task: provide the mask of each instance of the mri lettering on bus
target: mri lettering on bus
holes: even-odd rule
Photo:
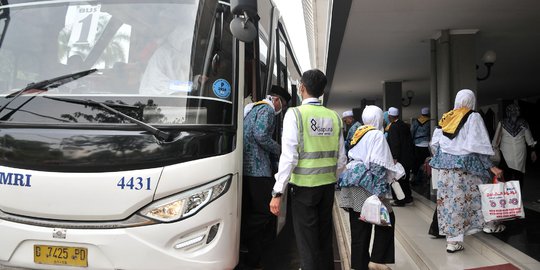
[[[27,187],[31,187],[31,175],[29,174],[9,173],[5,172],[0,172],[0,185],[9,185]]]

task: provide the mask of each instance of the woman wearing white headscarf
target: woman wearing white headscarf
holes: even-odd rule
[[[524,186],[523,179],[524,181],[525,166],[527,158],[527,146],[529,146],[531,151],[531,161],[535,162],[537,157],[536,156],[535,147],[537,142],[533,138],[528,122],[524,119],[519,117],[520,115],[520,107],[516,104],[512,103],[506,107],[506,117],[499,123],[494,136],[493,143],[494,147],[499,147],[502,155],[499,166],[504,169],[504,178],[507,180],[519,180],[522,191]]]
[[[445,113],[439,122],[439,126],[434,132],[430,145],[435,153],[430,163],[432,167],[439,170],[439,180],[437,184],[437,205],[439,228],[439,233],[447,238],[447,252],[453,253],[464,249],[462,244],[464,236],[481,231],[485,227],[485,232],[501,232],[505,226],[493,223],[485,224],[481,209],[481,198],[478,185],[490,181],[490,171],[498,177],[502,175],[502,171],[491,163],[490,157],[494,154],[487,130],[480,114],[474,111],[476,102],[474,93],[468,89],[463,89],[457,93],[453,110]]]
[[[368,269],[389,269],[386,264],[395,262],[394,251],[394,231],[395,217],[389,202],[384,196],[390,191],[389,183],[402,177],[405,173],[403,167],[398,163],[394,163],[390,149],[383,133],[383,112],[378,106],[366,106],[362,115],[363,125],[357,129],[352,139],[348,156],[350,161],[346,167],[346,171],[341,175],[338,183],[341,188],[338,197],[339,206],[348,210],[351,230],[351,268],[359,270]],[[391,226],[375,226],[375,233],[372,251],[370,257],[369,250],[371,234],[373,225],[359,219],[362,207],[367,198],[372,195],[378,195],[390,213]]]

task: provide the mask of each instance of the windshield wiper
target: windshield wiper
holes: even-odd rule
[[[92,69],[70,74],[64,75],[50,79],[37,82],[29,83],[26,87],[22,89],[12,93],[6,96],[7,99],[13,97],[14,99],[19,96],[25,92],[33,89],[46,91],[52,88],[56,88],[60,86],[70,82],[86,76],[97,71],[97,69]]]
[[[0,47],[1,49],[4,40],[7,29],[9,25],[10,19],[10,10],[9,8],[5,8],[0,11],[0,21],[3,20],[4,20],[3,24],[3,28],[1,33],[0,36]],[[6,1],[8,0],[1,0],[0,2],[0,6],[3,6],[8,5],[10,4]]]
[[[24,93],[29,92],[34,90],[38,90],[40,92],[47,91],[51,88],[55,88],[70,82],[86,76],[97,71],[97,69],[92,69],[88,70],[70,74],[60,76],[52,79],[40,81],[35,83],[30,83],[24,88],[8,95],[4,98],[13,98],[0,109],[0,113],[11,103]],[[18,107],[7,114],[0,119],[4,121],[8,119],[16,112],[35,97],[35,96],[23,103]]]
[[[57,97],[43,96],[43,98],[46,98],[59,101],[84,105],[92,106],[98,108],[104,109],[109,112],[111,112],[124,118],[137,125],[143,129],[149,132],[159,139],[163,141],[167,141],[172,135],[168,132],[163,131],[151,125],[136,119],[117,110],[111,107],[134,109],[140,109],[140,107],[136,106],[106,102],[100,102],[88,99],[83,100]]]

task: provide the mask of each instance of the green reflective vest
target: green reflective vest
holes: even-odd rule
[[[307,104],[292,108],[296,118],[298,130],[298,163],[292,173],[290,181],[294,185],[306,187],[312,187],[335,183],[336,181],[336,173],[339,148],[339,137],[342,126],[342,122],[336,112],[319,105],[311,105]]]

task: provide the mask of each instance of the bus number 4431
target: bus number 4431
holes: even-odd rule
[[[128,177],[123,177],[118,181],[117,186],[122,189],[137,190],[143,190],[141,189],[147,190],[151,190],[150,182],[151,184],[151,178],[149,177],[145,179],[141,177],[134,177],[126,178]]]

